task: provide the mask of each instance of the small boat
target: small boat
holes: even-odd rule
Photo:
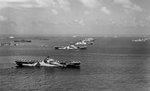
[[[19,60],[15,61],[17,65],[17,66],[21,67],[25,66],[34,67],[42,67],[40,66],[47,67],[80,67],[80,62],[79,61],[65,62],[60,62],[58,61],[47,57],[46,59],[41,61],[42,62],[39,62],[35,61],[37,62],[33,61],[23,61]]]
[[[65,64],[63,63],[60,64],[64,64],[64,68],[65,67],[69,68],[80,67],[80,62],[76,61],[71,61],[73,62],[65,62]]]
[[[78,46],[78,49],[84,50],[87,49],[87,46]]]

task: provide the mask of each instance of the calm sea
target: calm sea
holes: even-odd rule
[[[84,39],[84,37],[75,37],[77,38],[69,37],[38,37],[26,38],[28,37],[23,38],[19,37],[18,39],[31,39],[33,43],[22,43],[15,47],[11,47],[7,46],[3,47],[0,47],[0,91],[150,91],[150,40],[143,42],[133,42],[132,40],[139,38],[131,37],[120,37],[116,38],[110,37],[97,37],[93,45],[88,46],[88,50],[54,50],[53,46],[60,45],[67,45],[71,42],[76,42],[76,41]],[[77,61],[81,61],[81,67],[77,69],[61,68],[56,68],[42,67],[38,68],[32,67],[17,68],[14,62],[15,60],[20,58],[33,59],[41,60],[48,55],[53,58],[59,60]],[[0,42],[10,42],[16,39],[1,39]],[[44,44],[47,47],[43,47]]]

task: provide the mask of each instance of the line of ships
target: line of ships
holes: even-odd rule
[[[45,68],[45,66],[48,67],[61,67],[65,68],[63,67],[67,68],[74,67],[78,67],[76,68],[80,67],[80,61],[62,61],[64,62],[56,60],[55,60],[51,58],[49,56],[44,59],[45,60],[39,61],[34,61],[30,60],[26,61],[22,60],[15,60],[15,64],[16,63],[18,67],[28,66],[29,68],[29,66],[34,67],[44,66]],[[86,38],[86,39],[73,43],[70,44],[66,46],[54,46],[54,49],[57,50],[83,50],[87,49],[88,44],[89,45],[93,45],[95,40],[94,38]],[[144,42],[148,40],[147,38],[142,38],[138,39],[132,40],[132,42]],[[16,40],[13,42],[31,42],[33,41],[27,40]],[[12,45],[8,43],[4,43],[2,44],[1,45],[1,46],[10,45]]]
[[[64,62],[56,60],[55,60],[51,58],[49,56],[44,59],[45,60],[39,61],[34,61],[30,60],[32,61],[17,60],[14,62],[16,63],[18,67],[28,66],[29,68],[29,66],[32,67],[40,67],[38,66],[42,67],[40,66],[49,67],[56,67],[71,68],[79,68],[80,66],[80,61],[62,61]],[[87,49],[87,45],[93,45],[95,39],[91,38],[87,38],[87,39],[82,40],[73,44],[71,44],[67,46],[55,46],[54,48],[57,50],[70,50],[83,49]]]
[[[67,46],[55,46],[54,48],[57,50],[71,50],[82,49],[80,50],[84,49],[82,50],[87,49],[87,45],[93,45],[95,39],[91,38],[87,38],[87,39],[82,40],[78,42],[73,43]]]

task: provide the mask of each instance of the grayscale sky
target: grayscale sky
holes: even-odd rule
[[[0,0],[0,34],[101,34],[99,35],[106,34],[132,34],[139,35],[143,34],[150,35],[150,0]]]

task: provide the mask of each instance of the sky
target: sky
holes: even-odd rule
[[[0,33],[3,34],[86,34],[91,34],[104,35],[102,34],[109,35],[116,34],[120,35],[124,34],[127,35],[131,34],[140,35],[150,35],[150,0],[0,0]]]

